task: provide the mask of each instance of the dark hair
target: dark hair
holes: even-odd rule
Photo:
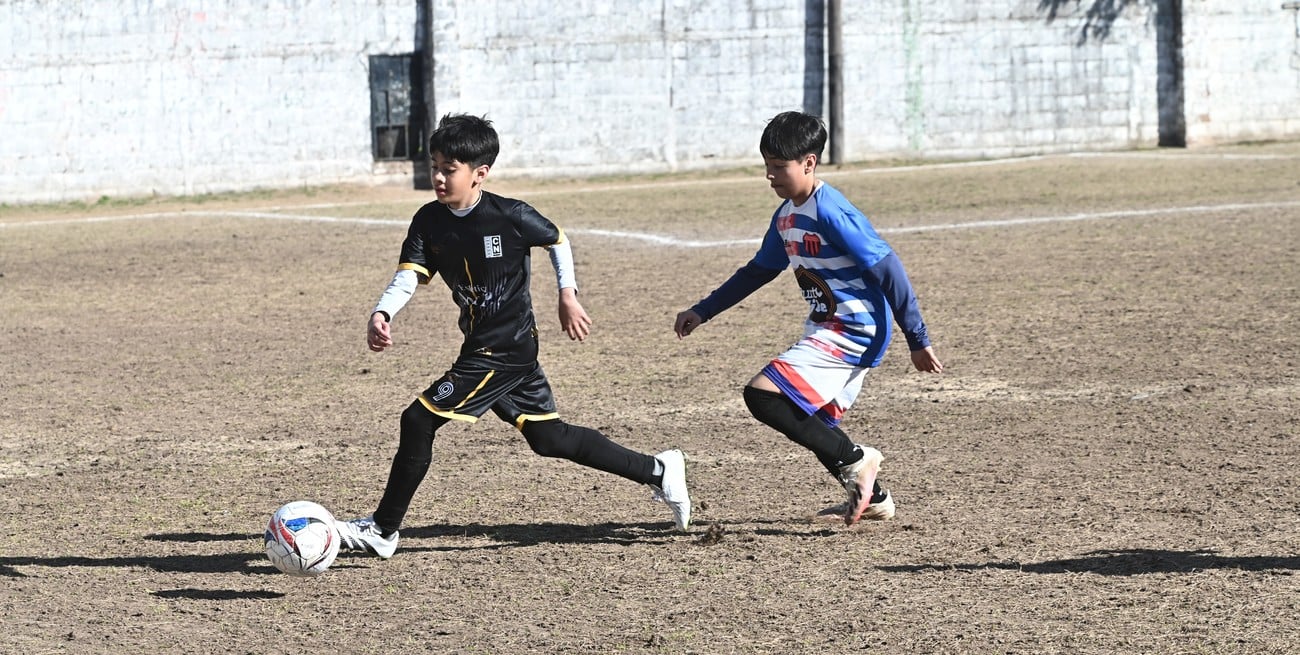
[[[826,128],[819,117],[796,111],[788,111],[779,114],[772,118],[764,129],[759,144],[760,152],[763,156],[787,161],[800,159],[809,154],[814,154],[820,159],[827,137]]]
[[[484,118],[467,114],[447,114],[442,117],[429,139],[429,154],[441,153],[445,158],[462,162],[473,167],[484,165],[493,165],[500,149],[498,136],[490,121]]]

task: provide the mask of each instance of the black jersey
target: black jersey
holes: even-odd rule
[[[504,366],[526,366],[537,360],[537,333],[530,292],[531,248],[555,245],[564,239],[561,230],[527,203],[484,191],[477,205],[465,217],[458,217],[442,203],[432,202],[422,207],[414,216],[402,248],[399,270],[415,270],[421,283],[428,283],[435,274],[442,277],[460,310],[459,327],[465,336],[461,355],[476,354],[490,356]]]

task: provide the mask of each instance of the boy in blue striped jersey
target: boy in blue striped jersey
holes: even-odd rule
[[[891,338],[891,319],[896,320],[908,344],[913,365],[920,371],[939,374],[943,367],[932,348],[918,302],[899,258],[878,234],[866,216],[833,187],[815,177],[827,136],[823,123],[815,116],[793,111],[774,116],[765,129],[759,143],[771,189],[785,201],[776,210],[756,255],[706,298],[676,316],[674,330],[680,339],[777,277],[788,266],[793,267],[803,298],[811,305],[802,339],[769,363],[748,384],[742,394],[753,416],[814,453],[823,466],[845,487],[847,503],[821,511],[820,516],[841,517],[850,527],[862,519],[885,520],[895,516],[894,498],[876,482],[883,455],[875,448],[857,445],[837,425],[856,398],[869,371],[880,364]]]

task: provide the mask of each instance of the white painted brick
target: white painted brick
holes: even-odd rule
[[[406,0],[301,0],[292,12],[229,0],[201,4],[159,0],[144,7],[131,3],[0,3],[0,201],[150,191],[164,193],[368,178],[377,167],[370,160],[367,55],[412,52],[415,6]],[[502,133],[506,169],[564,173],[684,169],[754,160],[753,144],[765,120],[778,111],[802,106],[805,94],[804,25],[806,3],[801,0],[575,2],[485,0],[478,3],[434,3],[436,112],[489,113]],[[1038,0],[1020,0],[1008,6],[959,0],[864,0],[845,9],[847,148],[850,157],[983,155],[1149,144],[1157,132],[1154,37],[1145,3],[1131,4],[1104,40],[1084,39],[1085,7],[1067,2],[1051,23]],[[1270,3],[1200,0],[1183,4],[1189,141],[1296,137],[1300,98],[1295,21]]]

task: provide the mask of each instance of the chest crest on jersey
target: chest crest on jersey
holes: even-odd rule
[[[802,241],[785,241],[785,249],[788,256],[797,256],[802,255],[808,257],[818,257],[822,243],[820,236],[814,233],[805,233],[802,237]]]
[[[484,252],[484,258],[499,258],[503,256],[502,240],[500,235],[483,236]]]
[[[805,233],[802,240],[803,249],[806,256],[815,257],[819,255],[821,243],[820,236],[814,233]]]

